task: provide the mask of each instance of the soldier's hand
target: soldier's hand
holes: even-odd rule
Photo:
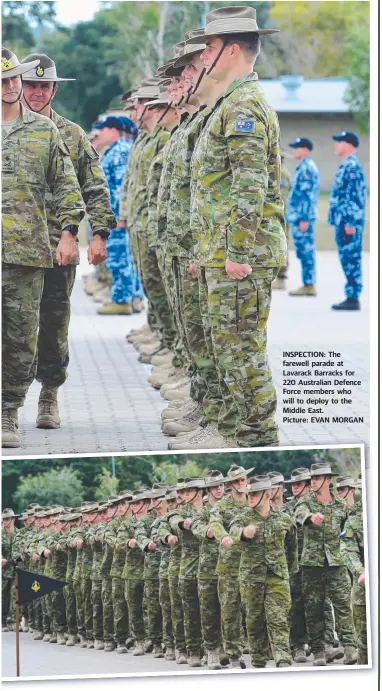
[[[63,266],[69,264],[78,257],[79,253],[77,242],[76,238],[68,231],[63,231],[58,245],[56,251],[56,259],[59,266]]]
[[[187,518],[186,518],[183,523],[183,528],[186,530],[190,530],[191,526],[191,519]]]
[[[300,221],[299,224],[299,228],[300,232],[305,232],[307,231],[309,226],[309,222],[307,221]]]
[[[155,551],[157,549],[157,545],[155,543],[151,542],[148,545],[148,550],[153,551]]]
[[[196,279],[198,274],[197,273],[197,267],[196,263],[191,263],[189,267],[189,271],[192,277],[192,278]]]
[[[356,228],[353,226],[349,225],[345,225],[345,233],[348,235],[354,235],[356,232]]]
[[[214,535],[211,528],[209,527],[206,534],[208,538],[214,538]]]
[[[117,542],[115,545],[115,550],[116,552],[120,552],[121,550],[121,548],[119,544]]]
[[[257,531],[257,527],[254,525],[251,524],[243,528],[243,534],[246,539],[252,539],[255,535]]]
[[[96,537],[95,535],[95,541],[100,542],[101,542],[101,538],[98,534]]]
[[[44,549],[44,554],[45,558],[47,558],[51,557],[52,554],[50,550],[46,549],[45,551]]]
[[[8,560],[4,558],[2,558],[2,567],[5,567],[8,562]]]
[[[179,540],[177,536],[173,535],[170,535],[167,541],[169,545],[174,545],[178,544]]]
[[[82,549],[84,545],[84,541],[82,539],[78,539],[80,540],[77,540],[76,545],[78,549]]]
[[[226,536],[222,538],[221,543],[222,546],[227,548],[232,546],[233,545],[233,541],[231,537],[227,536]]]
[[[137,544],[136,540],[133,538],[131,539],[130,539],[128,543],[128,547],[132,549],[136,548]]]
[[[32,561],[36,562],[40,561],[40,556],[36,554],[35,553],[32,557]]]
[[[311,521],[314,525],[319,526],[321,525],[325,518],[325,516],[324,515],[320,513],[316,513],[311,516]]]
[[[248,264],[241,264],[227,259],[225,264],[225,268],[228,275],[231,279],[241,280],[247,276],[252,273],[252,267]]]
[[[107,257],[106,240],[102,238],[97,234],[93,239],[89,246],[87,254],[89,263],[96,266],[103,262]]]
[[[364,573],[360,574],[360,575],[358,579],[358,584],[361,585],[365,585],[365,573]]]

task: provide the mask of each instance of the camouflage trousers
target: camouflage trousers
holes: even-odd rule
[[[287,251],[287,258],[286,265],[279,270],[278,276],[279,278],[286,279],[288,278],[289,260],[289,254]],[[289,245],[290,233],[290,227],[289,223],[285,223],[285,232],[287,243],[287,245]]]
[[[162,614],[162,638],[165,648],[174,647],[174,640],[172,620],[172,614],[170,593],[169,580],[167,579],[160,579],[159,584],[159,598]]]
[[[131,303],[134,298],[138,298],[143,299],[144,295],[143,290],[138,273],[131,255],[129,235],[124,228],[115,228],[112,231],[106,243],[107,251],[106,265],[112,277],[112,281],[111,298],[113,302],[120,304],[128,302]]]
[[[93,616],[92,593],[92,580],[89,578],[82,578],[81,581],[81,591],[83,603],[84,623],[85,637],[89,640],[93,640]]]
[[[10,617],[9,617],[11,610],[11,592],[13,579],[9,578],[2,578],[2,627],[5,627]]]
[[[357,663],[360,665],[368,665],[367,619],[366,616],[366,605],[354,604],[353,607],[353,615],[357,638],[358,652],[358,658]]]
[[[64,587],[63,591],[65,600],[66,610],[67,633],[71,635],[76,635],[78,631],[77,624],[76,599],[73,584],[72,582],[68,582],[70,583]]]
[[[314,224],[310,223],[306,232],[302,232],[299,228],[299,224],[293,223],[291,226],[292,234],[297,258],[300,259],[302,271],[302,281],[304,285],[312,285],[316,283],[316,256],[315,233],[315,228]]]
[[[305,613],[305,607],[302,590],[302,573],[300,569],[290,580],[291,608],[289,617],[290,633],[290,641],[292,650],[303,647],[308,641]],[[332,646],[335,639],[335,632],[333,610],[330,600],[325,598],[324,608],[325,632],[325,643]]]
[[[267,356],[267,324],[270,310],[272,281],[279,271],[275,269],[253,270],[252,274],[241,281],[230,279],[224,269],[210,268],[202,268],[200,272],[201,294],[207,293],[208,320],[204,329],[206,340],[210,337],[216,368],[219,374],[223,401],[218,423],[219,432],[224,436],[234,437],[239,446],[249,447],[278,445],[278,433],[275,417],[277,402],[275,389]],[[203,316],[206,310],[201,310]]]
[[[53,621],[52,630],[56,633],[62,633],[67,630],[66,613],[66,604],[64,594],[62,589],[51,592],[52,617]]]
[[[277,665],[282,661],[292,664],[292,659],[289,642],[289,627],[288,618],[291,602],[289,582],[271,574],[267,574],[265,582],[257,582],[249,580],[240,584],[240,589],[246,612],[246,625],[252,663],[254,667],[264,667],[269,658],[269,652]]]
[[[18,409],[23,405],[26,394],[34,378],[34,366],[37,349],[37,343],[40,305],[43,287],[44,275],[44,269],[3,264],[2,269],[2,401],[3,409]]]
[[[191,363],[190,355],[187,349],[186,344],[185,335],[182,329],[180,318],[180,314],[176,291],[176,266],[179,258],[166,255],[160,248],[156,248],[158,263],[161,272],[168,301],[173,317],[173,321],[176,333],[172,349],[174,353],[173,365],[179,367],[189,367]]]
[[[232,659],[238,659],[242,653],[242,632],[241,609],[241,600],[239,579],[237,575],[230,577],[227,573],[218,578],[218,592],[221,610],[221,621],[223,644],[226,654]]]
[[[153,644],[160,644],[162,641],[162,612],[159,599],[159,579],[151,578],[144,580],[144,597],[147,615],[146,634],[146,638],[152,641]]]
[[[42,630],[44,634],[51,634],[53,631],[53,622],[52,599],[52,593],[46,595],[41,599],[42,615]]]
[[[308,635],[308,641],[313,653],[320,653],[324,650],[325,638],[325,598],[329,598],[333,606],[336,628],[340,641],[344,645],[356,645],[356,639],[351,604],[351,586],[350,577],[346,567],[339,566],[329,567],[326,563],[325,567],[316,567],[302,566],[302,588],[305,607],[306,622]]]
[[[93,634],[91,637],[97,640],[103,640],[103,615],[102,592],[102,580],[92,580],[91,597],[93,620],[92,626]]]
[[[113,614],[113,620],[114,638],[117,644],[124,644],[129,635],[129,615],[127,603],[125,595],[125,580],[118,578],[112,578],[112,592]]]
[[[335,229],[335,237],[340,259],[341,265],[346,278],[345,291],[346,297],[356,299],[360,297],[363,288],[362,281],[362,258],[363,226],[356,226],[356,233],[353,235],[346,235],[343,224]]]
[[[141,578],[136,580],[130,579],[125,580],[125,595],[128,606],[129,620],[129,627],[132,638],[141,641],[145,639],[145,632],[144,609],[143,603],[144,595],[144,582]]]
[[[222,646],[221,613],[218,591],[218,580],[216,579],[198,579],[198,593],[200,608],[201,627],[202,631],[203,641],[206,650],[215,650]]]
[[[76,603],[76,607],[77,623],[78,634],[86,638],[85,626],[84,611],[84,601],[83,597],[82,584],[81,580],[73,580],[73,588],[75,596]]]
[[[178,576],[169,576],[169,586],[171,606],[172,626],[174,637],[175,647],[178,651],[185,652],[186,649],[182,601],[179,589],[179,580]]]
[[[199,655],[201,651],[202,641],[199,600],[198,595],[198,585],[196,579],[185,579],[179,578],[179,589],[182,602],[185,640],[187,656],[194,655]]]
[[[34,617],[34,629],[38,631],[43,631],[43,613],[42,598],[33,601]]]
[[[103,638],[104,642],[111,642],[114,638],[114,619],[112,589],[112,582],[111,578],[104,578],[102,581],[102,588],[101,592],[103,617]]]
[[[58,387],[64,383],[67,377],[67,370],[69,362],[69,355],[68,334],[71,310],[70,299],[75,280],[76,270],[76,265],[56,266],[51,269],[44,269],[44,283],[40,307],[39,328],[36,360],[35,364],[37,381],[47,386]]]
[[[150,305],[150,310],[154,316],[153,322],[155,326],[159,331],[162,348],[166,347],[172,349],[177,336],[172,314],[163,281],[161,272],[159,268],[156,250],[148,247],[148,242],[145,236],[145,230],[142,228],[136,236],[136,241],[138,256],[138,268],[144,291]]]
[[[203,320],[201,310],[207,306],[207,300],[200,301],[199,279],[192,277],[189,271],[190,260],[185,258],[179,258],[174,271],[176,279],[176,291],[178,306],[178,311],[182,330],[192,366],[190,371],[191,385],[191,397],[196,401],[202,404],[205,422],[217,422],[222,403],[221,388],[218,373],[215,366],[211,338],[206,339],[203,326]],[[206,325],[209,319],[205,319]]]

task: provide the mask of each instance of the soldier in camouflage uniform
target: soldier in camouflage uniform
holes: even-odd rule
[[[79,509],[82,518],[78,519],[78,524],[70,531],[70,535],[68,537],[68,546],[69,550],[74,549],[76,550],[75,568],[74,569],[72,579],[76,603],[76,607],[77,627],[80,638],[80,647],[86,648],[87,644],[84,622],[84,604],[81,583],[83,556],[83,548],[85,532],[85,527],[83,524],[83,515],[82,510],[84,507],[84,502]]]
[[[209,669],[221,669],[222,646],[221,619],[221,613],[218,590],[218,577],[216,573],[216,569],[219,553],[219,543],[213,536],[209,525],[211,508],[224,496],[225,483],[226,479],[219,470],[208,471],[205,482],[208,498],[203,507],[196,514],[191,524],[191,532],[200,539],[199,562],[197,575],[198,583],[198,593],[200,608],[201,625],[204,645],[207,652],[207,663]]]
[[[13,545],[13,561],[19,568],[30,569],[30,556],[27,548],[31,539],[35,531],[35,512],[41,508],[39,504],[29,504],[21,518],[24,523],[24,527],[17,531],[15,537]],[[33,630],[34,618],[33,601],[26,604],[22,609],[22,619],[21,626],[23,631],[27,632]]]
[[[184,479],[180,478],[177,483],[177,494],[184,505],[181,509],[178,508],[168,514],[168,523],[173,536],[177,538],[181,545],[181,557],[179,573],[179,589],[182,602],[187,662],[190,667],[201,667],[201,659],[202,636],[201,627],[197,577],[199,558],[199,539],[191,532],[192,520],[203,505],[203,490],[205,486],[204,479],[197,477],[189,477]],[[171,544],[170,537],[166,541]]]
[[[105,527],[104,521],[107,520],[107,504],[101,504],[98,508],[96,516],[88,528],[87,539],[92,552],[91,579],[91,599],[92,607],[94,650],[104,650],[103,631],[103,613],[102,590],[102,577],[101,566],[103,558],[103,549],[102,540]]]
[[[191,227],[200,274],[199,278],[207,306],[205,332],[209,334],[216,367],[227,388],[217,426],[210,424],[200,434],[189,438],[189,448],[210,448],[236,446],[261,446],[278,445],[278,433],[275,421],[276,395],[266,351],[267,325],[270,307],[272,281],[286,261],[286,245],[283,204],[280,193],[279,127],[276,113],[267,103],[252,67],[260,48],[259,34],[265,33],[257,27],[255,9],[233,7],[214,10],[207,15],[205,33],[206,48],[201,57],[212,78],[226,88],[216,102],[198,140],[192,159],[191,198]]]
[[[58,82],[73,81],[57,76],[55,63],[47,55],[36,53],[27,56],[22,60],[21,65],[39,59],[39,66],[22,74],[23,102],[31,111],[49,117],[57,127],[70,155],[81,190],[87,213],[90,218],[93,237],[88,250],[89,263],[96,265],[102,262],[106,257],[106,241],[115,222],[110,203],[110,196],[97,152],[92,146],[82,128],[52,110],[51,104],[57,92]],[[62,265],[59,254],[53,257],[54,267],[44,270],[44,285],[41,303],[36,369],[36,379],[42,384],[36,426],[44,428],[57,428],[60,424],[57,396],[58,388],[66,381],[69,358],[68,335],[70,316],[70,298],[75,279],[76,265],[79,261],[78,255],[69,265]],[[45,199],[47,211],[48,227],[52,251],[56,250],[60,242],[61,229],[55,213],[52,194],[48,191]],[[70,240],[76,245],[76,236]]]
[[[54,521],[52,533],[46,540],[46,550],[50,553],[47,558],[50,562],[49,576],[58,580],[65,580],[68,556],[67,553],[67,534],[70,528],[68,522],[61,520],[63,515],[59,510],[59,514],[55,514],[56,520]],[[57,645],[66,645],[66,640],[64,634],[67,630],[66,611],[66,603],[63,589],[59,589],[51,592],[52,634],[56,636]]]
[[[349,475],[339,476],[336,479],[336,492],[337,496],[345,501],[348,507],[349,516],[350,514],[358,512],[358,508],[355,502],[355,494],[356,482],[353,477]]]
[[[71,546],[73,536],[82,519],[82,514],[78,512],[74,512],[62,514],[61,520],[68,525],[68,531],[66,535],[66,539],[64,545],[67,552],[67,566],[64,580],[68,582],[63,591],[66,607],[66,617],[68,638],[65,644],[70,647],[76,645],[78,631],[76,601],[73,580],[74,573],[76,565],[77,553],[77,547]]]
[[[277,471],[272,471],[267,474],[270,479],[271,483],[270,498],[271,503],[271,507],[276,510],[284,510],[284,494],[286,491],[284,485],[285,480],[283,475]]]
[[[297,525],[303,526],[303,546],[301,558],[302,578],[302,587],[309,644],[314,656],[313,666],[326,665],[325,650],[325,627],[324,620],[325,598],[329,597],[333,605],[337,630],[341,642],[345,647],[345,655],[344,664],[355,664],[357,660],[357,652],[354,625],[351,607],[351,587],[350,578],[340,551],[340,535],[348,516],[348,510],[345,502],[331,493],[330,486],[334,475],[328,463],[314,463],[310,468],[312,492],[299,500],[295,508],[295,518]]]
[[[281,196],[283,200],[285,210],[292,180],[292,175],[287,167],[285,163],[285,158],[290,157],[285,151],[281,151],[281,178],[280,180]],[[289,254],[287,251],[287,258],[286,265],[280,269],[278,276],[273,280],[272,289],[285,290],[288,276],[289,260]],[[289,244],[290,232],[290,226],[287,221],[285,224],[285,229],[287,244]]]
[[[109,586],[105,591],[105,595],[103,599],[104,617],[109,607],[111,607],[113,619],[111,629],[113,632],[113,637],[117,646],[117,653],[122,654],[127,652],[127,640],[129,636],[129,625],[128,610],[125,592],[125,582],[122,576],[125,563],[126,554],[120,547],[118,543],[119,530],[123,528],[125,521],[131,519],[131,506],[129,503],[132,498],[132,494],[122,490],[118,496],[119,501],[116,502],[117,510],[117,515],[107,522],[104,535],[104,549],[111,550],[112,554],[112,560],[110,569],[111,587],[111,602],[110,604]],[[105,645],[105,652],[114,649],[115,645],[109,637],[108,631],[108,641]]]
[[[13,608],[11,598],[12,587],[15,575],[13,556],[13,545],[15,538],[15,519],[18,517],[11,508],[5,508],[2,512],[2,568],[1,572],[2,586],[2,632],[9,631],[8,622],[8,618],[12,620],[11,613]]]
[[[245,494],[241,491],[247,487],[247,476],[252,472],[253,468],[247,470],[233,463],[227,473],[227,484],[232,492],[221,499],[210,511],[210,524],[211,532],[219,544],[219,555],[216,568],[216,572],[218,576],[218,589],[221,612],[222,635],[224,650],[231,662],[232,667],[245,668],[245,663],[242,657],[243,641],[241,626],[241,604],[239,580],[239,569],[242,547],[240,543],[234,545],[231,549],[227,549],[227,545],[231,544],[229,538],[229,529],[231,521],[239,515],[246,503]]]
[[[57,222],[63,233],[56,251],[62,265],[67,265],[77,256],[77,247],[70,230],[78,226],[85,213],[85,209],[78,180],[66,146],[63,142],[55,124],[46,118],[28,110],[19,102],[22,94],[20,74],[38,65],[37,61],[20,65],[16,56],[4,47],[2,53],[3,126],[3,232],[2,236],[3,334],[2,403],[3,407],[2,436],[2,446],[18,447],[20,443],[18,428],[18,410],[23,404],[27,391],[34,378],[40,303],[42,294],[45,268],[53,268],[53,254],[46,216],[45,192],[48,188],[54,197]]]
[[[293,148],[295,157],[299,163],[296,169],[290,191],[287,206],[286,217],[291,226],[292,234],[297,258],[301,261],[303,286],[288,293],[292,296],[316,296],[316,286],[315,224],[318,217],[318,205],[320,190],[320,178],[317,166],[311,157],[311,152],[314,144],[307,138],[299,137],[288,145]]]
[[[342,537],[340,545],[341,553],[348,568],[351,574],[353,583],[352,590],[352,602],[354,623],[357,635],[358,649],[358,653],[357,664],[364,665],[368,665],[368,651],[367,628],[366,605],[366,589],[365,566],[363,522],[362,510],[351,512],[344,526],[344,534]],[[362,492],[362,482],[358,479],[355,484]]]
[[[99,504],[90,502],[82,508],[82,523],[84,530],[83,538],[77,543],[78,549],[82,550],[82,558],[80,579],[81,583],[81,592],[83,604],[85,637],[87,641],[86,647],[90,649],[94,648],[93,617],[92,588],[92,573],[93,553],[91,543],[92,535],[98,520],[97,516],[99,508]]]

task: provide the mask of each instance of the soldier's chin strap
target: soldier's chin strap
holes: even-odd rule
[[[262,501],[266,490],[263,490],[260,498],[258,502],[257,502],[255,506],[251,507],[252,508],[256,509],[257,507],[261,502]]]
[[[329,476],[324,476],[324,478],[321,485],[318,489],[314,490],[315,493],[319,492],[323,486],[324,482],[325,484],[326,477],[327,477]]]
[[[217,63],[225,49],[225,48],[228,44],[228,42],[226,38],[224,39],[223,40],[223,44],[218,54],[210,68],[206,71],[207,75],[209,75],[216,66]]]
[[[162,114],[157,123],[158,126],[162,120],[169,111],[173,104],[171,100],[170,102],[164,110],[163,114]]]
[[[194,88],[193,86],[192,93],[192,95],[196,94],[197,91],[203,78],[206,73],[206,68],[203,68],[199,76],[196,84]],[[187,101],[187,102],[190,97],[189,95]]]
[[[304,490],[307,484],[307,482],[304,482],[304,484],[299,493],[293,496],[298,497],[299,497]]]
[[[54,87],[51,95],[47,103],[44,104],[40,110],[35,110],[26,99],[25,94],[23,94],[24,100],[26,104],[29,109],[30,110],[36,113],[41,113],[46,107],[50,106],[52,100],[56,92],[55,89],[56,84],[54,81]]]

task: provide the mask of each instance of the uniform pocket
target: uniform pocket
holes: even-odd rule
[[[250,279],[245,279],[241,281],[236,281],[236,324],[238,333],[243,333],[255,330],[258,326],[259,319],[260,297],[260,292],[258,286]]]

